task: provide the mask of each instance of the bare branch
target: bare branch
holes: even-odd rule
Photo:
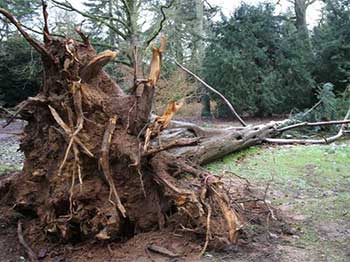
[[[310,6],[311,5],[317,1],[318,0],[310,0],[306,1],[305,5],[306,3],[306,7]]]
[[[350,123],[350,120],[335,120],[337,121],[332,121],[314,122],[304,122],[296,124],[282,128],[276,130],[280,132],[285,132],[285,131],[301,127],[310,126],[324,126],[333,125],[346,124]]]
[[[51,38],[48,25],[48,18],[47,7],[47,3],[43,0],[41,0],[43,10],[44,24],[43,35],[44,33],[44,42],[47,43],[51,41]]]
[[[226,99],[224,95],[223,95],[218,91],[212,87],[195,74],[188,69],[184,67],[184,66],[180,64],[175,60],[175,64],[183,70],[192,76],[201,83],[207,88],[218,95],[227,105],[230,109],[233,114],[239,121],[242,125],[243,126],[247,126],[247,125],[244,121],[238,114],[230,102]]]
[[[38,52],[44,56],[49,58],[52,62],[55,62],[55,58],[50,54],[42,44],[32,38],[28,33],[24,31],[19,22],[6,10],[2,8],[0,8],[0,13],[4,15],[18,30],[31,46],[33,46]]]
[[[338,133],[335,135],[327,138],[321,139],[281,139],[265,138],[264,141],[266,142],[280,144],[326,144],[333,143],[344,135],[344,130],[346,126],[350,123],[349,119],[350,115],[350,108],[349,108],[345,117],[343,121],[331,121],[332,123],[336,122],[336,124],[342,124],[340,129]],[[328,123],[326,122],[320,122],[317,124],[322,123]],[[294,127],[300,127],[295,125],[294,125]],[[287,130],[288,126],[284,131]]]
[[[122,32],[115,27],[111,25],[111,24],[104,20],[107,17],[102,17],[94,15],[89,13],[83,12],[81,10],[74,8],[71,4],[66,1],[64,2],[60,2],[56,0],[52,0],[53,3],[57,5],[57,7],[61,8],[68,11],[73,11],[78,13],[83,16],[93,20],[97,21],[106,26],[115,32],[119,35],[125,40],[127,39],[127,36]],[[118,19],[118,22],[123,23],[124,26],[127,26],[124,22]],[[114,20],[117,18],[112,18]],[[110,19],[112,19],[111,18],[107,18]]]
[[[163,25],[166,20],[166,15],[164,11],[164,9],[168,9],[172,6],[175,1],[176,0],[172,0],[168,5],[162,5],[160,8],[160,10],[162,14],[162,18],[157,29],[154,32],[149,38],[146,42],[145,47],[148,47],[153,40],[158,36],[161,31],[163,27]]]

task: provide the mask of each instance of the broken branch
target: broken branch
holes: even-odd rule
[[[247,125],[244,121],[239,115],[230,102],[226,99],[224,95],[223,95],[218,91],[212,87],[203,80],[198,76],[182,65],[175,60],[174,63],[184,71],[192,76],[207,88],[218,95],[227,105],[233,114],[245,128]]]
[[[350,120],[335,120],[337,121],[332,121],[314,122],[304,122],[288,126],[283,128],[277,129],[277,131],[281,132],[285,132],[285,131],[301,127],[310,126],[326,126],[333,125],[346,124],[350,123]]]
[[[280,144],[327,144],[335,142],[337,140],[343,136],[345,127],[350,123],[348,120],[350,116],[350,106],[343,121],[333,121],[331,122],[336,122],[338,124],[342,124],[339,131],[336,135],[327,138],[321,139],[281,139],[265,138],[264,141],[266,142]],[[327,123],[325,122],[320,122],[323,123]]]

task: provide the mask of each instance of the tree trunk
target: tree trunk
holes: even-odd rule
[[[295,0],[294,3],[294,8],[296,17],[296,21],[295,24],[298,31],[303,33],[308,34],[308,32],[306,20],[306,11],[307,7],[306,0]]]

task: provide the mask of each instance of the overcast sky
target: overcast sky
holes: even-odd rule
[[[316,26],[320,18],[321,13],[322,3],[321,1],[316,1],[315,3],[310,6],[307,10],[307,21],[310,27]],[[242,1],[232,0],[208,0],[209,3],[217,4],[223,8],[224,15],[228,15],[232,13],[232,11],[240,5]],[[292,7],[292,4],[286,0],[281,0],[279,5],[275,8],[278,13],[282,11],[286,11],[288,8]],[[248,4],[256,4],[264,2],[266,2],[266,0],[244,0],[243,2],[247,3]],[[277,0],[274,1],[277,2]]]
[[[309,28],[311,28],[317,24],[320,18],[320,11],[322,6],[322,2],[321,1],[317,1],[309,7],[307,11],[307,21],[309,25]],[[238,0],[208,0],[209,3],[214,5],[218,5],[222,7],[223,13],[228,16],[229,15],[240,5],[242,1]],[[285,11],[293,5],[286,0],[279,0],[280,4],[276,7],[276,12],[279,13]],[[73,6],[83,8],[82,4],[83,0],[69,0],[73,5]],[[264,2],[266,2],[266,0],[245,0],[242,2],[244,2],[248,4],[256,4]],[[278,1],[276,0],[271,0],[276,2]]]

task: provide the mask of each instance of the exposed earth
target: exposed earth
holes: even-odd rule
[[[350,141],[343,141],[333,145],[323,146],[311,146],[255,147],[226,157],[207,166],[210,170],[223,176],[226,183],[237,182],[237,176],[231,172],[248,179],[252,186],[260,188],[262,193],[266,191],[267,201],[278,207],[286,223],[286,229],[267,228],[264,233],[255,231],[262,230],[251,226],[246,229],[250,236],[249,242],[241,241],[237,247],[219,252],[208,251],[198,260],[195,255],[200,253],[202,243],[197,242],[189,236],[168,232],[157,232],[140,234],[126,242],[122,240],[102,244],[93,242],[85,243],[61,243],[39,234],[40,230],[33,220],[28,221],[10,209],[0,208],[0,247],[1,261],[28,261],[25,251],[18,241],[17,230],[17,220],[21,219],[23,223],[24,237],[38,255],[41,261],[197,261],[308,261],[350,261]],[[0,181],[4,181],[16,171],[20,171],[24,157],[19,151],[18,135],[23,127],[23,123],[15,122],[5,129],[0,129]],[[187,255],[187,257],[172,257],[161,255],[146,248],[152,245],[163,247],[172,252]],[[185,247],[179,245],[184,242],[189,244]],[[4,193],[0,191],[0,202]]]

